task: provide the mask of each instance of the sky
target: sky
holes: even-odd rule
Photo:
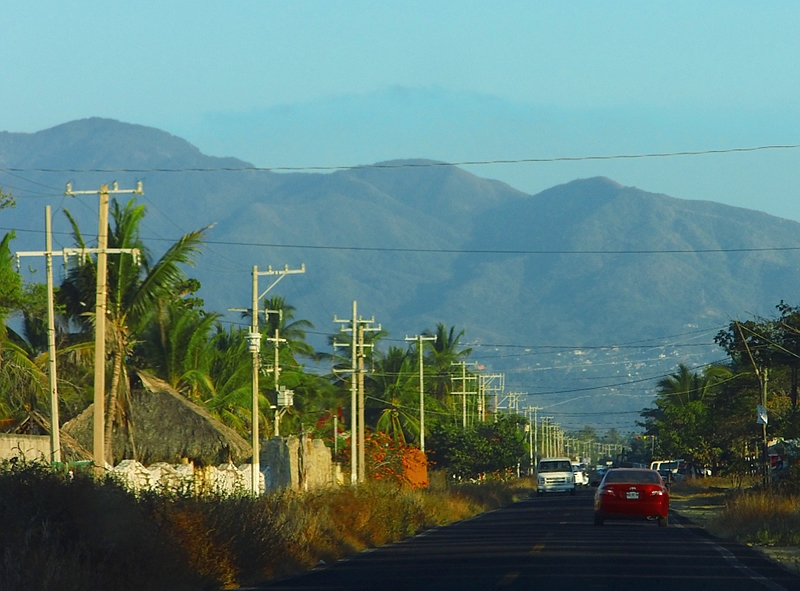
[[[796,2],[569,2],[372,1],[212,2],[175,0],[168,2],[2,2],[0,12],[0,131],[33,132],[75,119],[99,116],[156,127],[185,138],[209,155],[236,156],[259,166],[339,166],[418,157],[449,161],[545,158],[712,150],[800,143],[800,4]],[[800,148],[733,154],[626,160],[471,166],[468,170],[532,193],[578,178],[601,175],[647,190],[688,199],[709,199],[800,221]]]

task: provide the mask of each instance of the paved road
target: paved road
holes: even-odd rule
[[[531,499],[447,527],[439,528],[400,543],[369,551],[300,576],[275,582],[261,588],[276,590],[348,590],[393,591],[502,590],[573,591],[584,590],[635,591],[703,591],[800,590],[800,579],[767,560],[749,548],[712,539],[702,530],[672,515],[669,528],[660,528],[653,522],[608,522],[600,528],[592,524],[592,488],[575,496],[553,495]]]

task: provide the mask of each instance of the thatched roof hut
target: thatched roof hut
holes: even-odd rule
[[[124,459],[135,459],[146,465],[157,462],[180,463],[184,457],[200,465],[216,465],[230,461],[237,463],[252,459],[252,448],[241,436],[215,418],[203,408],[187,399],[162,380],[140,373],[142,387],[134,389],[131,393],[132,436],[133,446],[125,429],[115,425],[113,433],[113,459],[115,464]],[[93,447],[93,404],[82,413],[64,425],[62,429],[88,449]]]
[[[88,449],[83,446],[68,433],[64,431],[63,425],[60,434],[60,444],[62,461],[69,462],[92,460],[92,453]],[[14,432],[18,434],[39,435],[49,435],[51,427],[50,420],[44,415],[38,411],[34,411],[29,412],[29,416],[18,425]]]

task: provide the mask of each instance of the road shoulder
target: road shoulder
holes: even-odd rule
[[[705,530],[716,537],[725,538],[714,526],[714,521],[723,510],[729,490],[723,488],[711,487],[707,489],[696,489],[683,485],[674,487],[670,494],[670,506],[673,511],[693,524]],[[784,568],[796,575],[800,575],[800,547],[794,546],[767,546],[747,544],[753,549]]]

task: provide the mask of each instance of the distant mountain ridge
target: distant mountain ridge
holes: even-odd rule
[[[145,229],[156,253],[185,231],[217,223],[208,233],[209,245],[191,274],[200,278],[207,307],[220,312],[247,303],[251,265],[307,267],[306,276],[282,282],[279,289],[321,333],[335,332],[332,316],[347,317],[353,299],[368,317],[374,315],[397,341],[443,322],[466,330],[467,343],[523,347],[597,347],[656,339],[690,330],[724,325],[730,318],[747,314],[771,314],[781,298],[795,304],[800,294],[800,250],[758,250],[775,247],[800,249],[800,224],[761,213],[704,201],[686,201],[625,186],[601,177],[573,181],[530,196],[498,181],[484,179],[452,166],[419,166],[424,160],[396,161],[416,166],[355,168],[323,174],[256,171],[159,172],[155,169],[244,168],[250,165],[239,159],[207,157],[183,139],[152,128],[95,118],[73,122],[32,134],[0,133],[0,168],[147,169],[141,173],[0,173],[0,185],[18,196],[18,209],[2,211],[2,226],[20,229],[13,249],[41,249],[42,208],[48,202],[76,213],[88,236],[96,227],[96,201],[63,198],[60,191],[69,179],[76,189],[91,189],[116,179],[123,187],[143,179],[148,213]],[[507,355],[490,347],[480,349],[491,369],[510,372],[506,383],[523,391],[568,391],[536,368],[537,358]],[[714,351],[708,334],[702,356],[694,349],[664,350],[650,373],[670,370],[678,360],[708,360]],[[638,399],[613,408],[641,408],[647,402]],[[69,232],[62,216],[56,220],[56,231]],[[68,246],[68,235],[57,238]]]

